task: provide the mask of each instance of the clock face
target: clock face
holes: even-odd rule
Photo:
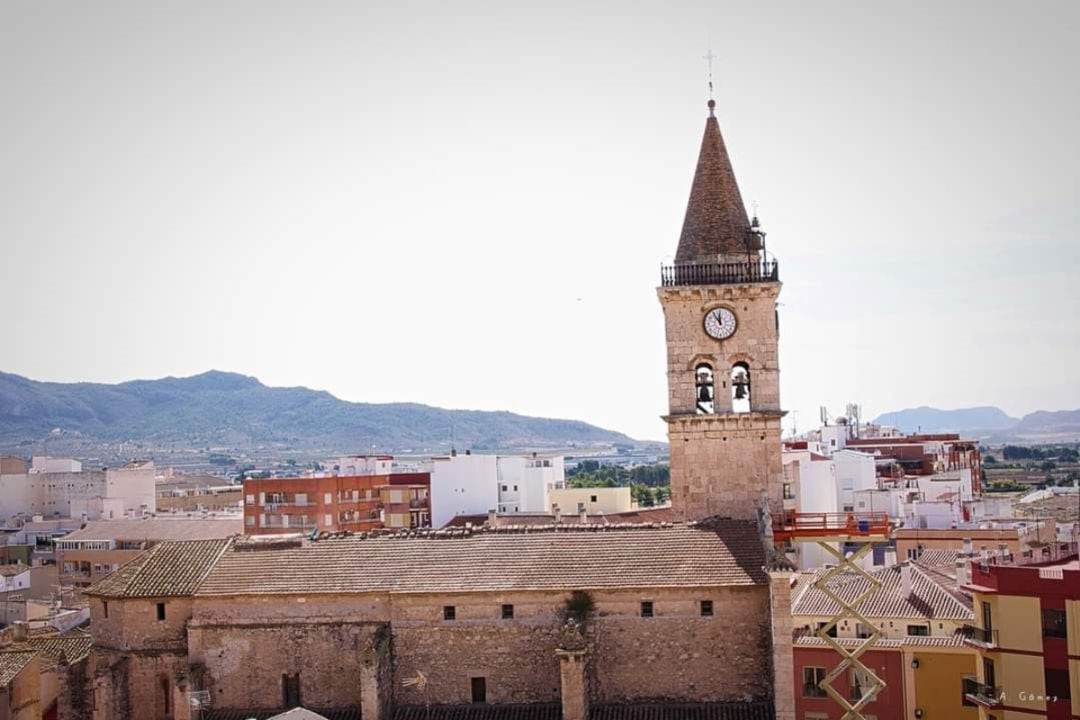
[[[704,321],[705,330],[710,337],[721,340],[729,338],[735,333],[737,325],[736,318],[733,312],[727,308],[722,307],[713,309],[706,314]]]

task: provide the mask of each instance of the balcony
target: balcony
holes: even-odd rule
[[[711,285],[779,282],[778,262],[774,260],[751,260],[753,261],[709,264],[681,264],[661,266],[661,286],[668,287],[695,285]]]
[[[972,625],[964,625],[962,632],[964,641],[966,645],[980,649],[986,650],[995,649],[998,645],[998,631],[995,629],[988,630]]]
[[[996,707],[1002,703],[1003,693],[1002,688],[985,684],[972,679],[964,679],[963,684],[964,695],[969,701],[986,708],[992,708]]]

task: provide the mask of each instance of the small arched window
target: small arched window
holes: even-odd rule
[[[734,364],[731,371],[732,405],[732,411],[738,413],[750,412],[751,408],[751,377],[748,364],[740,361]]]
[[[695,369],[695,384],[696,410],[697,414],[714,414],[714,373],[712,368],[709,364],[701,363]]]

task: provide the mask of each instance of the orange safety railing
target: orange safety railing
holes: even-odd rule
[[[886,536],[889,532],[889,517],[887,513],[881,512],[799,513],[795,511],[773,514],[773,532],[775,540],[782,541],[790,539],[842,536]]]

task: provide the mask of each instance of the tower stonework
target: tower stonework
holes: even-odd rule
[[[749,222],[711,104],[675,264],[663,268],[658,296],[665,314],[669,397],[668,429],[673,510],[688,521],[714,516],[755,519],[765,500],[774,510],[782,506],[781,419],[779,388],[777,299],[781,288],[776,262],[766,257],[763,232]]]

